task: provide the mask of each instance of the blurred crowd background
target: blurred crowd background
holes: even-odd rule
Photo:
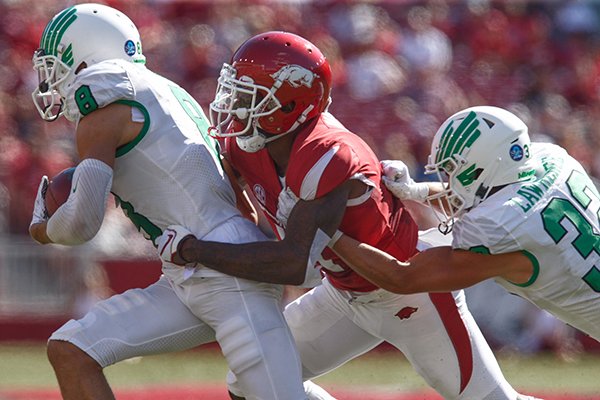
[[[149,68],[170,78],[186,88],[205,108],[212,99],[220,66],[247,37],[268,30],[288,30],[308,38],[324,52],[333,68],[334,86],[330,111],[350,129],[364,138],[382,159],[397,158],[406,161],[416,179],[421,179],[433,133],[450,114],[472,105],[494,105],[511,109],[529,125],[533,140],[556,142],[567,149],[596,178],[600,177],[600,5],[599,1],[535,1],[517,0],[495,1],[336,1],[332,0],[276,1],[233,1],[116,0],[104,2],[127,13],[139,28]],[[43,122],[32,104],[31,93],[38,80],[31,66],[31,57],[46,24],[58,11],[76,2],[57,0],[0,0],[0,235],[0,240],[25,240],[40,175],[52,175],[77,162],[73,141],[73,127],[63,119],[52,123]],[[532,342],[544,342],[539,330],[556,335],[555,323],[533,323],[544,314],[533,313],[537,316],[495,327],[491,316],[488,323],[501,339],[517,335],[525,348],[534,349]],[[129,229],[115,216],[108,233],[99,237],[108,253],[117,254]],[[147,246],[130,244],[121,249],[129,255],[148,252]],[[562,333],[558,342],[574,337],[572,332]],[[534,326],[532,334],[525,328],[528,323]]]

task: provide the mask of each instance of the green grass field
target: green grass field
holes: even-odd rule
[[[224,385],[224,378],[227,368],[223,358],[215,348],[209,348],[169,355],[151,356],[127,361],[107,368],[106,373],[114,389],[133,389],[159,385]],[[573,362],[563,362],[549,353],[532,357],[500,357],[499,361],[505,375],[515,388],[524,393],[536,394],[540,393],[566,396],[570,394],[584,395],[586,399],[600,399],[600,355],[585,355]],[[357,388],[388,392],[417,392],[428,388],[398,351],[369,353],[316,380],[316,382],[328,389],[345,388]],[[46,359],[44,346],[40,344],[25,345],[0,345],[0,390],[43,389],[55,389],[56,383],[51,368]]]

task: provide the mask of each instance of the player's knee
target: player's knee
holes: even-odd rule
[[[49,361],[55,370],[59,371],[64,368],[82,371],[82,370],[91,368],[96,369],[101,369],[100,365],[83,351],[76,346],[69,342],[57,340],[49,340],[47,347],[47,356]]]

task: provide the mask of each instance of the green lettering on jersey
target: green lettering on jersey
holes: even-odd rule
[[[523,187],[518,190],[517,192],[521,197],[527,201],[529,205],[528,209],[532,207],[535,203],[541,199],[541,192],[535,191],[537,190],[532,190],[532,188],[537,188],[534,186],[526,186],[528,187]]]
[[[84,116],[98,109],[98,104],[93,95],[88,85],[82,85],[75,91],[74,98],[75,101],[81,114]]]
[[[156,246],[155,240],[162,235],[162,231],[159,227],[154,224],[146,217],[136,212],[132,204],[128,202],[124,201],[117,195],[113,193],[115,197],[117,206],[121,208],[128,219],[130,219],[138,231],[142,233],[145,238],[152,241],[155,246]]]
[[[544,168],[544,174],[538,179],[523,183],[516,193],[519,196],[516,196],[510,201],[516,204],[525,212],[529,211],[543,196],[546,191],[552,187],[559,175],[564,160],[555,158],[544,157],[542,160],[542,165]],[[536,171],[532,170],[533,174]]]
[[[180,87],[176,86],[170,86],[171,91],[185,112],[192,120],[195,124],[208,149],[214,154],[216,160],[220,160],[219,151],[219,147],[217,141],[208,135],[209,123],[201,107],[190,94]]]
[[[583,259],[587,259],[593,252],[600,256],[600,235],[594,231],[593,225],[587,220],[582,212],[569,200],[562,198],[553,198],[541,213],[544,228],[555,243],[559,243],[567,234],[567,229],[561,224],[567,218],[575,228],[578,234],[571,244]],[[573,170],[566,183],[574,199],[582,208],[587,209],[594,198],[596,205],[600,200],[597,190],[589,178],[581,172]],[[592,267],[582,278],[595,292],[600,292],[600,271],[596,266]]]

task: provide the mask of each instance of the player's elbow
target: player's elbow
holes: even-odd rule
[[[48,236],[54,243],[71,246],[84,244],[94,238],[98,232],[102,223],[102,219],[98,218],[88,218],[86,222],[78,219],[66,220],[60,220],[56,223],[51,219],[48,224]]]
[[[418,277],[413,274],[411,269],[404,265],[403,265],[396,268],[393,275],[388,275],[382,281],[382,288],[393,293],[405,295],[423,292],[422,288],[419,283]]]
[[[289,263],[287,267],[286,284],[295,286],[302,285],[306,279],[306,273],[307,265],[306,260],[297,257],[294,261]]]

